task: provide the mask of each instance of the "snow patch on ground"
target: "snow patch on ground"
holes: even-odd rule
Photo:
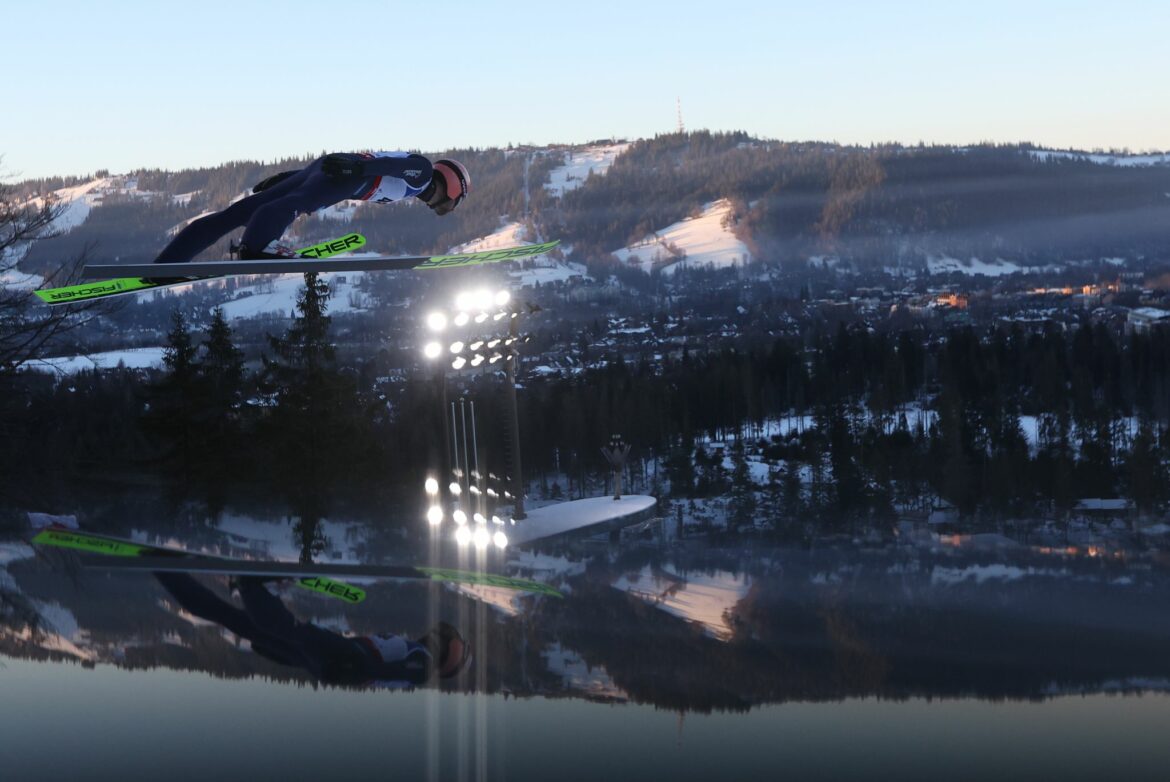
[[[980,585],[989,580],[1014,581],[1029,576],[1039,576],[1058,577],[1070,575],[1067,570],[1040,569],[1031,567],[1023,568],[1001,564],[992,564],[988,565],[975,565],[959,568],[935,566],[931,575],[932,585],[955,585],[971,580]]]
[[[747,576],[723,571],[714,571],[710,573],[679,573],[666,568],[664,574],[655,573],[650,566],[645,566],[640,572],[619,578],[613,585],[616,589],[627,592],[666,612],[700,625],[706,634],[719,640],[728,641],[733,634],[730,618],[734,608],[750,591],[750,582]]]
[[[582,279],[586,278],[587,268],[582,264],[554,261],[546,259],[537,259],[533,268],[525,268],[508,272],[508,276],[513,280],[513,284],[521,288],[569,282],[575,278]]]
[[[1150,154],[1110,154],[1047,150],[1032,150],[1028,152],[1033,158],[1043,161],[1059,159],[1079,160],[1098,164],[1125,167],[1140,167],[1170,164],[1170,153]]]
[[[304,274],[295,273],[265,277],[258,282],[242,285],[237,290],[234,299],[221,305],[228,320],[251,318],[276,312],[290,318],[295,310],[297,297],[304,284]],[[319,278],[328,283],[331,293],[328,303],[328,314],[334,315],[366,310],[368,306],[365,296],[357,289],[366,272],[331,272],[321,274]]]
[[[22,273],[15,269],[10,270],[0,274],[0,287],[12,290],[26,290],[30,291],[41,287],[44,283],[44,278],[38,275]]]
[[[120,364],[129,369],[143,369],[161,366],[163,362],[164,347],[151,347],[117,350],[91,354],[87,356],[66,356],[29,360],[21,368],[33,371],[50,372],[60,375],[70,375],[85,371],[117,368]]]
[[[712,265],[722,268],[750,260],[750,254],[746,245],[724,226],[732,205],[726,198],[704,205],[701,215],[675,223],[632,245],[618,250],[613,253],[621,262],[632,263],[636,255],[638,264],[646,273],[658,268],[670,272],[682,265]],[[685,258],[678,254],[685,253]]]
[[[583,693],[586,697],[627,700],[629,695],[618,686],[602,666],[590,666],[575,652],[564,649],[559,642],[548,646],[542,655],[547,662],[548,670],[561,676],[566,690]]]
[[[470,241],[451,248],[449,254],[471,253],[529,245],[526,228],[522,223],[515,221],[508,222],[506,218],[501,218],[501,227],[491,234]]]
[[[954,258],[929,256],[927,260],[928,271],[932,274],[960,273],[971,276],[980,275],[995,277],[1013,274],[1023,271],[1021,267],[1013,263],[999,259],[992,263],[984,262],[977,258],[972,257],[969,261],[965,262]]]
[[[581,150],[564,153],[562,166],[554,169],[550,172],[550,181],[544,185],[546,190],[558,196],[582,186],[590,174],[604,175],[617,157],[629,148],[629,142],[605,145],[591,146]]]

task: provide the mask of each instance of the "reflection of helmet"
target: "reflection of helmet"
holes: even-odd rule
[[[438,215],[446,214],[453,210],[459,205],[469,192],[470,188],[470,177],[465,167],[458,162],[448,159],[440,159],[433,164],[434,179],[439,186],[435,194],[439,199],[437,203],[431,204]]]
[[[437,671],[440,678],[446,679],[457,675],[466,669],[471,662],[473,649],[471,643],[462,637],[460,633],[451,625],[445,622],[441,622],[422,640],[431,650],[437,661]]]

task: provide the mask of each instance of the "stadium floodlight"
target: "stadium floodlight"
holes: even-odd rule
[[[465,526],[461,526],[456,529],[455,537],[458,544],[465,547],[472,539],[472,534],[470,529]]]
[[[463,342],[459,341],[455,341],[450,345],[449,349],[452,354],[456,354],[461,353],[465,346]]]
[[[466,326],[470,319],[470,316],[465,312],[459,312],[455,317],[453,321],[455,326],[460,327]]]
[[[453,360],[451,365],[453,369],[458,370],[465,366],[467,362],[463,357],[458,357]]]
[[[455,496],[459,496],[462,492],[462,488],[458,482],[451,482],[448,488],[451,494]]]
[[[476,324],[481,324],[487,320],[488,316],[487,312],[482,312],[475,316],[474,320]]]
[[[519,316],[519,312],[512,311],[514,312],[510,313],[510,317],[513,319],[517,318]]]
[[[433,341],[426,344],[424,348],[424,356],[429,359],[436,359],[442,354],[442,345],[438,342]]]
[[[491,340],[487,342],[487,346],[489,349],[493,349],[500,344],[501,340],[498,338]]]
[[[504,344],[505,346],[509,346],[515,342],[515,338],[508,338],[504,340]]]
[[[492,523],[496,525],[503,525],[503,521],[498,515],[493,515],[491,519]]]
[[[493,317],[493,321],[498,321],[504,318],[508,314],[504,312],[498,312]]]
[[[493,364],[503,358],[502,354],[498,353],[494,353],[489,360],[489,363]]]
[[[427,515],[427,521],[433,526],[440,524],[443,519],[443,512],[440,506],[434,505],[429,508]]]
[[[427,494],[430,495],[434,495],[438,493],[439,489],[438,481],[432,477],[428,477],[425,481],[424,487]]]
[[[479,496],[481,493],[480,489],[476,485],[471,485],[469,488],[471,494]]]
[[[475,297],[473,293],[469,291],[462,291],[455,296],[455,307],[459,312],[464,313],[474,308],[475,304]]]
[[[475,342],[471,342],[468,346],[471,351],[478,351],[483,346],[484,342],[482,340],[478,340]]]
[[[498,496],[497,492],[493,489],[489,487],[486,492],[487,495],[494,498]]]
[[[441,332],[447,327],[447,317],[443,312],[435,311],[428,314],[426,318],[427,327],[434,332]]]
[[[465,512],[460,509],[456,509],[453,513],[453,519],[458,525],[462,526],[467,523],[467,517]]]
[[[507,536],[501,531],[496,531],[493,536],[493,540],[497,548],[502,549],[506,548],[508,541]]]
[[[475,292],[474,297],[475,307],[480,310],[486,310],[490,308],[493,300],[493,297],[490,291],[486,289],[480,289]]]
[[[471,359],[470,363],[472,367],[477,367],[485,361],[483,354],[477,354]]]
[[[491,541],[491,536],[485,527],[477,527],[473,534],[473,540],[474,544],[477,549],[485,549]]]
[[[511,297],[509,291],[505,290],[499,290],[494,297],[494,302],[497,307],[505,307],[509,302]]]
[[[486,518],[480,513],[476,512],[473,516],[474,521],[478,524],[486,524],[487,522]]]

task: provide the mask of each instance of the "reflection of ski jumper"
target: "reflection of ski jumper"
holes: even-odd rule
[[[237,581],[244,606],[242,610],[223,600],[188,575],[179,573],[155,573],[156,578],[185,610],[201,618],[221,625],[237,635],[250,641],[253,651],[279,664],[303,668],[322,683],[356,686],[376,684],[393,687],[407,687],[424,683],[429,679],[433,668],[431,651],[423,644],[390,634],[368,637],[349,637],[297,620],[280,600],[264,587],[261,578],[242,578]]]
[[[167,263],[186,262],[234,229],[245,227],[239,253],[242,259],[257,259],[282,255],[270,247],[299,215],[311,213],[346,200],[363,200],[388,203],[414,196],[424,201],[438,215],[448,214],[461,202],[469,189],[469,176],[462,165],[450,160],[431,161],[421,155],[402,152],[378,152],[374,153],[336,153],[317,159],[303,169],[276,174],[257,184],[250,195],[237,201],[221,211],[197,219],[187,226],[159,253],[156,262]]]

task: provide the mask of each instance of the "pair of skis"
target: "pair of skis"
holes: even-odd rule
[[[32,538],[32,543],[72,549],[87,553],[105,555],[82,560],[85,567],[106,569],[232,575],[294,580],[301,587],[352,603],[363,602],[366,591],[338,579],[344,578],[359,579],[424,580],[436,582],[483,585],[556,597],[563,596],[554,588],[536,581],[487,573],[408,565],[362,565],[299,563],[241,560],[217,557],[147,544],[110,536],[59,528],[47,528]]]
[[[330,272],[443,269],[526,259],[545,253],[557,246],[560,241],[480,252],[430,256],[410,256],[334,257],[360,249],[367,241],[361,234],[352,233],[345,236],[300,249],[296,258],[280,259],[216,261],[166,264],[135,264],[87,265],[82,274],[87,277],[109,277],[100,281],[34,291],[45,304],[56,305],[86,301],[186,284],[202,280],[243,275],[312,272]]]

